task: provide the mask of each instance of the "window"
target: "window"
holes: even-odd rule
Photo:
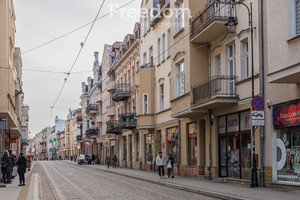
[[[146,135],[145,136],[145,156],[146,164],[150,164],[148,165],[152,164],[153,154],[153,134],[148,134]]]
[[[148,10],[148,17],[147,28],[147,32],[150,28],[150,24],[151,20],[150,10]]]
[[[175,91],[176,97],[178,97],[184,94],[185,92],[185,72],[184,61],[180,61],[180,62],[176,64],[175,70],[175,74],[176,84]]]
[[[148,114],[148,94],[143,94],[143,114]]]
[[[68,145],[70,145],[70,138],[68,136]]]
[[[134,70],[134,66],[133,64],[131,71],[131,75],[132,73],[131,78],[131,85],[133,86],[135,82],[135,75]]]
[[[248,78],[250,74],[249,69],[249,51],[248,38],[247,38],[241,42],[241,48],[240,46],[241,50],[241,78],[242,80]]]
[[[149,62],[152,63],[153,63],[153,47],[152,45],[149,49]]]
[[[197,164],[197,132],[198,134],[197,126],[196,122],[194,123],[192,123],[188,124],[188,156],[189,165],[192,166],[196,166]]]
[[[160,111],[164,110],[164,84],[161,84],[160,87]]]
[[[165,41],[166,43],[165,38],[165,34],[163,34],[162,37],[162,60],[165,60],[165,50],[166,52],[165,45]]]
[[[147,20],[148,22],[147,17],[147,15],[145,15],[144,18],[144,34],[146,34],[148,29],[147,26]]]
[[[175,4],[175,13],[174,17],[175,27],[175,35],[179,32],[184,28],[184,4],[182,0],[178,0]]]
[[[146,51],[143,55],[143,65],[146,65],[147,61],[147,56]]]
[[[170,28],[167,32],[167,57],[170,56],[170,49],[171,41],[169,40],[171,40],[170,36],[171,38],[170,32]]]
[[[161,61],[161,56],[160,58],[161,54],[161,42],[160,37],[157,42],[157,48],[158,52],[157,50],[158,57],[157,55],[158,59],[158,63],[162,62]]]
[[[174,127],[172,128],[168,128],[167,131],[167,148],[168,152],[171,151],[174,157],[175,163],[179,162],[178,161],[178,152],[179,154],[178,147],[178,137],[179,139],[178,131],[178,127]]]
[[[234,43],[227,46],[227,75],[229,75],[230,79],[227,85],[227,86],[226,90],[227,94],[233,94],[233,93],[235,90],[235,84],[234,80],[235,74],[235,45]]]

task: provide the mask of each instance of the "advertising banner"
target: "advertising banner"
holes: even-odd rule
[[[276,129],[295,126],[300,126],[300,100],[296,100],[298,101],[294,101],[278,105],[274,106],[273,109],[273,120],[274,128]]]

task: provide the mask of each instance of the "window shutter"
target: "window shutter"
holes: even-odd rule
[[[295,4],[296,6],[296,35],[300,34],[300,0],[296,0]]]

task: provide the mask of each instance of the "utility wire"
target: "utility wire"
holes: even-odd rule
[[[100,12],[101,11],[106,0],[103,0],[101,5],[92,24],[83,43],[82,44],[80,49],[70,69],[59,92],[57,97],[51,107],[50,117],[49,126],[51,121],[52,113],[53,109],[58,101],[66,84],[71,72],[72,72],[73,69],[86,43],[92,30]]]
[[[75,29],[64,34],[49,41],[39,45],[35,47],[25,51],[20,55],[22,55],[35,50],[47,45],[58,40],[67,36],[87,26],[95,22],[95,20],[93,21],[92,21]],[[124,7],[125,7],[136,1],[137,0],[132,0],[115,9],[110,12],[103,15],[96,19],[96,22],[97,21],[117,11],[118,11]],[[0,62],[1,62],[6,60],[10,58],[6,58],[2,60],[0,60]]]

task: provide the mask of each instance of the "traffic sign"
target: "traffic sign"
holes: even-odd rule
[[[264,126],[265,122],[265,120],[264,111],[252,111],[251,120],[252,118],[252,126]]]
[[[264,102],[263,98],[259,96],[256,96],[252,98],[251,105],[253,109],[258,111],[263,109],[264,107]]]

